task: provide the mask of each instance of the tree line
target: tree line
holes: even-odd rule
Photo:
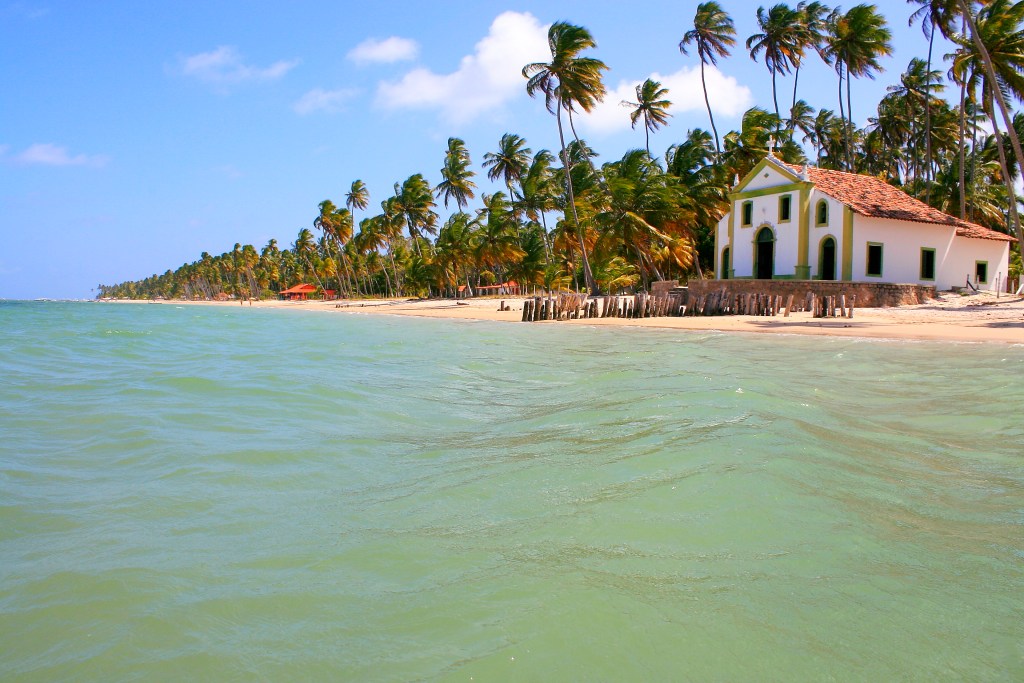
[[[508,132],[482,157],[481,172],[505,189],[477,196],[476,171],[464,140],[449,138],[436,187],[419,172],[396,184],[373,212],[367,184],[354,180],[341,203],[321,201],[310,228],[302,228],[287,249],[272,238],[262,249],[240,244],[217,257],[204,252],[199,260],[144,280],[99,287],[100,297],[149,298],[271,297],[290,286],[304,281],[346,297],[445,296],[504,281],[550,290],[620,291],[646,287],[653,280],[702,276],[714,267],[714,229],[729,207],[727,195],[736,178],[745,176],[774,144],[776,156],[787,162],[877,176],[937,209],[1015,236],[1024,250],[1014,183],[1024,165],[1020,139],[1024,132],[1024,115],[1013,111],[1024,97],[1024,0],[910,0],[909,23],[920,23],[928,46],[926,58],[913,58],[862,129],[853,124],[852,80],[882,73],[881,59],[892,52],[890,29],[875,5],[859,4],[845,11],[814,1],[757,8],[757,32],[744,42],[750,58],[764,64],[772,80],[772,110],[754,106],[743,115],[740,128],[719,136],[704,80],[705,68],[731,56],[737,41],[733,19],[717,2],[702,2],[678,46],[681,53],[698,55],[711,132],[695,128],[658,158],[650,152],[650,136],[668,123],[672,103],[667,88],[650,78],[636,87],[636,100],[621,102],[634,128],[642,128],[646,145],[605,163],[576,131],[575,118],[604,100],[606,64],[591,55],[597,44],[587,28],[559,21],[548,29],[549,59],[522,68],[528,95],[543,101],[557,128],[559,149],[533,151],[523,137]],[[814,107],[798,95],[800,68],[815,57],[836,71],[838,110]],[[778,76],[794,76],[787,112],[779,106]],[[951,54],[934,55],[936,35],[955,46]],[[1019,252],[1011,269],[1021,270]]]

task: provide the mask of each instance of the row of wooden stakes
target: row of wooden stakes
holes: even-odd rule
[[[797,301],[792,293],[783,299],[782,295],[745,293],[733,295],[723,288],[721,291],[698,295],[688,304],[686,294],[674,292],[658,295],[640,293],[630,296],[607,296],[591,298],[584,294],[565,293],[543,297],[538,296],[524,300],[522,318],[523,322],[604,318],[629,318],[728,315],[774,316],[782,312],[785,318],[792,312],[813,311],[813,317],[852,317],[857,296],[852,296],[848,304],[846,294],[823,297],[810,293]]]

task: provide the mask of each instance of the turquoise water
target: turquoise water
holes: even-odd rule
[[[464,322],[235,308],[6,302],[0,313],[0,680],[705,681],[1008,680],[1024,678],[1024,347],[914,343]]]

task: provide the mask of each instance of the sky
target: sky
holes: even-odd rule
[[[312,223],[324,198],[341,205],[352,181],[361,178],[370,189],[372,211],[407,177],[419,172],[436,185],[449,136],[465,139],[477,174],[478,194],[501,189],[487,181],[479,163],[507,131],[523,136],[532,150],[558,148],[557,128],[541,101],[528,98],[520,69],[528,62],[547,61],[546,30],[556,20],[587,26],[598,45],[589,54],[607,63],[605,103],[579,122],[579,132],[606,162],[645,144],[642,126],[632,131],[622,100],[634,98],[634,85],[651,76],[669,88],[670,125],[652,135],[652,152],[658,156],[696,127],[709,129],[695,50],[682,56],[677,45],[692,23],[698,1],[590,2],[343,2],[320,0],[281,2],[61,2],[0,0],[0,299],[93,298],[97,285],[141,279],[247,243],[260,248],[272,237],[284,248]],[[719,0],[737,24],[738,44],[732,55],[706,74],[719,134],[739,127],[742,113],[753,105],[773,110],[771,80],[763,62],[752,62],[742,42],[756,31],[756,2]],[[925,57],[928,46],[919,25],[907,26],[911,8],[900,0],[878,2],[892,29],[894,53],[876,79],[853,82],[853,114],[862,126],[913,56]],[[838,110],[838,83],[834,71],[812,56],[800,74],[799,96],[814,107]],[[788,110],[793,76],[778,79],[780,107]],[[936,57],[951,49],[940,44]]]

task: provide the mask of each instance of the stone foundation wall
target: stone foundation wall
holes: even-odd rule
[[[937,293],[935,287],[910,284],[902,284],[804,280],[690,280],[687,285],[690,295],[707,294],[720,291],[725,288],[731,295],[753,293],[758,293],[787,296],[791,294],[798,299],[806,296],[809,291],[818,296],[829,296],[845,294],[848,298],[856,294],[856,307],[883,307],[918,304],[935,298]]]

